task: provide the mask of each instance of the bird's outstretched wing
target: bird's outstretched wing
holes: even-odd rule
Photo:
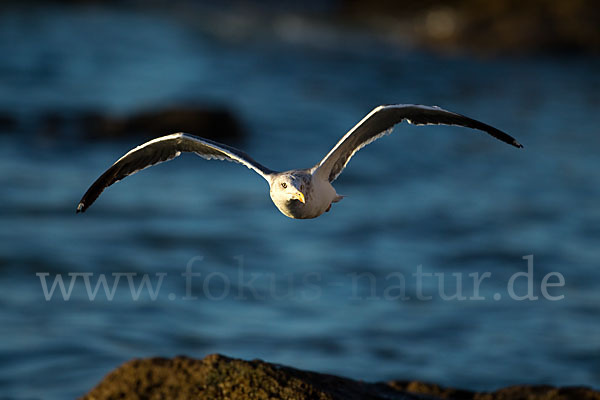
[[[447,111],[437,107],[418,105],[384,105],[374,109],[347,133],[342,138],[317,166],[313,168],[314,173],[332,182],[339,176],[353,155],[363,147],[383,136],[390,133],[393,127],[404,120],[415,125],[424,125],[437,124],[462,126],[483,131],[504,142],[519,148],[524,147],[509,135],[491,126],[459,114]]]
[[[83,212],[95,201],[105,188],[120,180],[141,170],[162,162],[168,161],[178,156],[183,152],[192,152],[208,160],[213,159],[232,161],[242,164],[256,172],[268,181],[268,177],[273,171],[261,165],[245,153],[232,147],[205,139],[184,133],[176,133],[151,140],[131,150],[118,160],[92,184],[82,198],[77,207],[77,212]]]

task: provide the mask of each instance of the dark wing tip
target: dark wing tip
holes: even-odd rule
[[[512,142],[510,144],[517,148],[524,148],[524,146],[517,141],[517,140],[513,138]]]
[[[95,201],[98,198],[105,188],[109,186],[116,181],[114,178],[114,167],[111,167],[92,184],[83,196],[78,204],[76,209],[76,213],[81,213],[86,211]]]
[[[80,202],[77,207],[76,212],[76,213],[80,213],[85,211],[85,206],[83,202]]]

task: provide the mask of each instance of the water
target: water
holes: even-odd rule
[[[379,103],[413,102],[435,104],[476,117],[516,136],[526,147],[520,151],[481,135],[451,127],[398,127],[393,135],[362,149],[336,183],[337,191],[348,196],[318,220],[296,221],[282,216],[268,200],[267,186],[259,176],[233,163],[207,162],[189,155],[129,178],[107,190],[85,215],[74,215],[80,195],[106,167],[138,142],[134,139],[100,143],[56,138],[36,132],[37,125],[0,136],[0,391],[5,399],[59,399],[83,394],[116,366],[133,357],[188,355],[197,358],[216,352],[253,360],[253,357],[374,382],[388,379],[421,379],[446,385],[489,390],[508,384],[600,385],[599,60],[585,57],[476,60],[465,56],[437,56],[391,45],[347,28],[311,24],[298,16],[275,15],[263,20],[256,16],[210,15],[193,19],[169,12],[99,7],[7,9],[0,14],[0,109],[26,117],[48,109],[98,109],[119,114],[171,103],[200,102],[228,105],[247,126],[247,139],[237,144],[267,166],[281,170],[314,165],[348,129]],[[453,274],[460,273],[466,297],[474,296],[471,274],[490,272],[479,293],[485,300],[445,300],[437,292],[438,278],[425,278],[423,291],[434,297],[429,302],[416,300],[418,267],[425,273],[443,273],[448,295],[457,291]],[[101,288],[94,301],[89,301],[83,277],[87,273],[92,287],[104,273],[111,287],[115,273],[128,274],[135,286],[147,274],[155,288],[162,283],[154,301],[147,289],[134,301],[125,274],[110,301]],[[511,300],[506,287],[511,275],[528,269],[522,257],[533,254],[535,301]],[[77,275],[70,300],[65,302],[59,289],[46,301],[38,273],[45,273],[49,287],[58,273],[69,284],[69,273]],[[564,300],[549,301],[539,291],[545,274],[559,271],[566,285],[548,289],[551,295],[564,295]],[[401,275],[410,300],[395,299]],[[190,286],[183,275],[188,264],[194,273]],[[526,292],[520,278],[515,292]]]

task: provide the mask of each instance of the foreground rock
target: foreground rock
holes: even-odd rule
[[[335,376],[299,370],[258,360],[248,361],[233,359],[215,354],[199,360],[180,356],[172,359],[154,358],[129,361],[109,374],[82,399],[220,399],[327,399],[408,400],[419,399],[494,400],[507,399],[514,400],[565,400],[569,399],[588,400],[600,400],[600,393],[586,388],[555,388],[548,386],[514,386],[490,393],[477,393],[440,387],[436,385],[413,382],[368,383]]]

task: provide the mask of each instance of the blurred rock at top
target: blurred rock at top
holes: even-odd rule
[[[330,52],[342,48],[370,48],[369,43],[381,42],[400,51],[422,49],[444,53],[467,53],[487,56],[535,54],[600,53],[600,7],[593,0],[506,0],[486,1],[464,0],[370,0],[335,0],[297,2],[285,1],[233,1],[224,6],[220,2],[183,0],[56,0],[52,1],[5,1],[0,12],[3,22],[0,51],[9,56],[1,75],[5,97],[0,104],[0,133],[35,132],[44,138],[112,139],[134,135],[148,138],[180,131],[201,134],[215,140],[239,139],[242,135],[238,106],[219,89],[235,82],[227,80],[209,90],[210,72],[241,62],[235,52],[245,48],[258,55],[264,43],[291,45],[298,44]],[[266,68],[279,60],[272,47],[271,60],[252,63],[240,70],[236,84],[250,81],[258,69]],[[239,87],[238,101],[255,102],[255,85]],[[223,49],[214,59],[216,63],[206,63],[204,53],[215,48]]]
[[[354,20],[360,20],[372,27],[393,35],[408,37],[412,35],[415,43],[432,48],[447,50],[466,49],[483,53],[512,53],[549,51],[562,51],[598,52],[600,48],[600,6],[596,0],[496,0],[488,1],[466,0],[412,0],[404,1],[382,0],[347,0],[343,2],[344,13]]]
[[[239,20],[240,29],[247,35],[252,28],[268,29],[269,23],[264,23],[261,18],[269,20],[275,14],[292,16],[310,19],[317,31],[320,25],[333,23],[360,29],[405,46],[420,47],[443,52],[467,51],[485,55],[504,54],[518,54],[530,52],[587,52],[598,53],[600,49],[600,7],[595,0],[496,0],[491,1],[469,0],[339,0],[295,2],[253,1],[228,2],[226,8],[220,2],[187,0],[172,1],[162,0],[145,1],[137,0],[55,0],[47,3],[116,5],[139,9],[161,9],[188,19],[204,19],[212,13],[227,14]],[[282,22],[292,24],[299,23],[298,19],[290,18]],[[41,1],[26,4],[41,4]],[[15,5],[23,2],[14,0]]]

